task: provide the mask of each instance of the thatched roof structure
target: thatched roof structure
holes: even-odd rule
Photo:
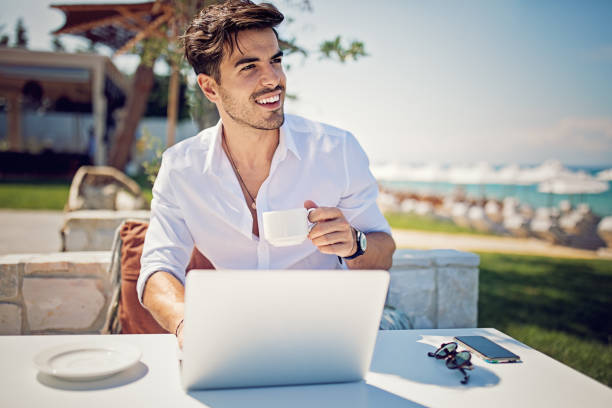
[[[50,6],[64,12],[66,19],[64,26],[53,32],[54,35],[69,34],[84,37],[94,42],[106,45],[120,54],[130,50],[133,46],[141,40],[148,37],[154,37],[167,38],[166,33],[160,32],[159,28],[173,17],[173,10],[169,3],[160,1],[142,3],[110,4],[58,4]]]

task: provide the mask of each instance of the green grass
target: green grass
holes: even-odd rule
[[[532,256],[480,253],[481,258],[478,308],[479,316],[478,327],[495,327],[522,342],[607,385],[612,387],[612,261],[598,260],[564,259]]]
[[[142,188],[142,191],[143,195],[149,204],[151,203],[152,197],[152,189],[150,188]]]
[[[414,214],[398,213],[385,213],[385,216],[392,228],[417,230],[422,231],[438,232],[462,234],[484,235],[489,236],[494,235],[459,226],[450,221],[438,219],[431,216],[422,216]]]
[[[70,182],[66,181],[48,182],[50,181],[34,182],[0,182],[0,208],[7,209],[56,210],[63,210],[68,198]],[[152,195],[150,186],[144,180],[141,186],[142,192],[145,198],[150,203]]]
[[[0,208],[19,209],[52,210],[63,210],[68,198],[70,182],[47,182],[9,183],[5,182],[0,185]]]

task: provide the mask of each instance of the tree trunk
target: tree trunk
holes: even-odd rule
[[[111,140],[113,141],[108,160],[108,165],[123,171],[129,160],[132,147],[135,140],[136,131],[139,123],[145,111],[148,97],[153,86],[154,80],[153,68],[145,65],[141,63],[136,70],[123,114]]]
[[[178,112],[179,82],[179,67],[174,63],[171,64],[171,73],[169,83],[167,115],[167,141],[166,146],[169,147],[175,144],[175,140]]]

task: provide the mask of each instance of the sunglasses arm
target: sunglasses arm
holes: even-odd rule
[[[467,383],[469,379],[469,375],[465,370],[464,368],[459,368],[460,372],[464,375],[464,379],[462,380],[461,381],[462,384],[467,384]]]

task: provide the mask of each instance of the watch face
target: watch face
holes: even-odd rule
[[[364,233],[360,232],[359,237],[359,243],[362,250],[363,251],[365,251],[367,246],[367,241],[366,237]]]

